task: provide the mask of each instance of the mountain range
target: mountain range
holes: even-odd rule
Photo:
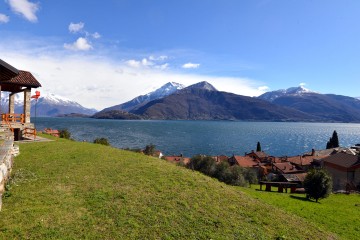
[[[126,114],[131,114],[131,120],[135,117],[146,119],[172,119],[195,120],[235,120],[258,121],[305,121],[328,122],[360,122],[360,99],[331,94],[320,94],[302,87],[294,87],[265,93],[258,97],[250,97],[238,95],[231,93],[218,91],[210,84],[206,82],[201,82],[185,88],[181,87],[175,88],[165,94],[150,99],[145,97],[164,88],[170,83],[151,93],[137,97],[128,102],[105,109],[93,116],[100,118],[104,115],[108,118],[112,118],[127,119]],[[111,117],[116,114],[121,117]],[[179,84],[170,84],[179,86]]]
[[[50,93],[39,97],[37,103],[33,98],[31,101],[31,115],[35,117],[35,109],[36,111],[36,116],[41,117],[55,117],[61,115],[69,114],[73,113],[86,115],[90,116],[97,112],[97,109],[92,109],[86,108],[76,102],[54,94]],[[15,113],[23,113],[23,98],[22,94],[16,94],[14,102],[15,108]],[[9,92],[2,92],[1,101],[1,109],[6,113],[9,105],[8,101],[9,97]]]

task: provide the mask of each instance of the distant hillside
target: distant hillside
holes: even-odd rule
[[[299,121],[303,120],[312,121],[319,120],[317,117],[313,117],[296,110],[275,105],[263,100],[234,94],[225,92],[218,91],[208,83],[203,82],[188,87],[164,98],[153,101],[131,112],[138,115],[142,115],[147,118],[154,119],[175,119],[198,120],[240,120],[263,121]]]
[[[272,91],[259,96],[260,99],[263,99],[275,104],[281,106],[289,107],[317,117],[323,119],[324,121],[347,122],[360,122],[360,100],[355,98],[345,96],[330,94],[321,94],[309,91],[301,92],[287,92],[283,94],[279,94],[279,91]]]
[[[140,107],[149,102],[153,100],[159,99],[169,95],[179,90],[184,88],[184,85],[177,83],[174,82],[170,82],[157,89],[154,91],[144,95],[139,96],[127,102],[117,105],[103,109],[101,112],[102,113],[113,110],[119,110],[128,112]]]
[[[111,119],[130,120],[135,120],[142,119],[142,117],[138,115],[119,110],[110,110],[106,111],[102,111],[97,113],[90,117],[93,117],[91,118],[104,119]]]

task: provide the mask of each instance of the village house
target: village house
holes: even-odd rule
[[[359,189],[360,185],[360,156],[354,153],[354,154],[344,151],[332,155],[327,157],[323,159],[323,167],[329,172],[332,177],[333,183],[333,190],[336,191],[342,190],[346,190],[346,191]]]
[[[228,159],[228,161],[231,166],[234,165],[238,165],[242,167],[251,168],[258,168],[260,162],[256,160],[249,156],[240,156],[234,155]]]
[[[185,165],[189,163],[190,162],[190,158],[184,157],[181,155],[179,156],[163,156],[163,158],[167,161],[174,163],[181,164],[185,164]]]
[[[59,130],[49,128],[45,128],[43,132],[46,134],[48,134],[56,137],[60,137],[60,133]]]
[[[9,92],[8,106],[7,109],[1,109],[1,116],[2,120],[1,125],[8,128],[13,132],[15,141],[32,136],[36,135],[36,130],[34,125],[31,121],[30,111],[31,105],[31,89],[41,87],[41,85],[30,72],[19,70],[0,59],[0,92]],[[22,113],[15,113],[15,94],[23,94],[24,101]]]

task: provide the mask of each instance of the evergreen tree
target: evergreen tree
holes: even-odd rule
[[[261,147],[260,142],[257,142],[257,146],[256,150],[257,152],[261,152],[262,151]]]
[[[338,147],[339,147],[339,141],[338,136],[336,131],[334,131],[331,140],[332,138],[332,144],[333,148]]]
[[[326,148],[327,149],[339,147],[339,141],[338,136],[336,131],[334,131],[332,136],[327,143]]]

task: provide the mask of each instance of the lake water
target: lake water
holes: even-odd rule
[[[104,137],[108,139],[112,146],[120,148],[142,148],[151,143],[153,144],[166,155],[181,154],[185,156],[192,156],[196,154],[218,155],[222,154],[229,155],[241,155],[256,148],[256,143],[260,142],[263,150],[274,156],[290,156],[310,152],[312,148],[323,149],[335,129],[339,135],[340,146],[350,146],[360,142],[360,124],[334,123],[256,122],[218,121],[188,121],[136,120],[132,121],[91,119],[87,118],[45,118],[37,117],[36,122],[36,127],[39,131],[45,128],[62,129],[67,128],[71,133],[73,138],[78,141],[88,141],[92,142],[95,138]]]

